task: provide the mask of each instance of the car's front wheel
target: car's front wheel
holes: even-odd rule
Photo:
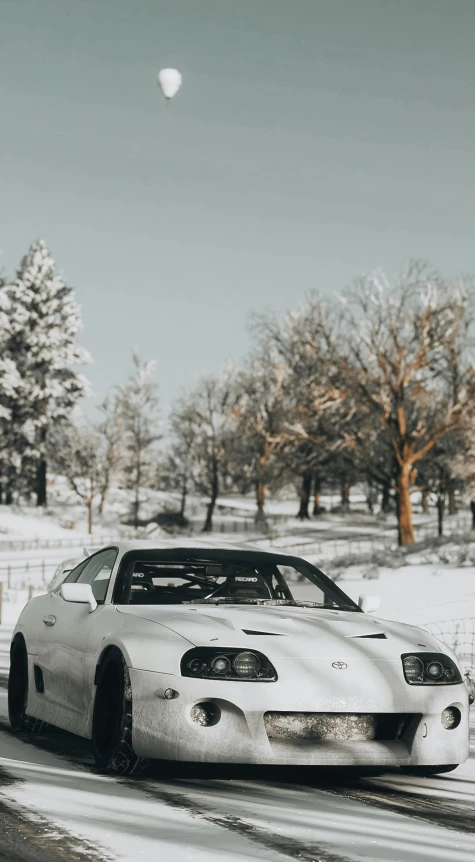
[[[428,777],[440,774],[451,772],[458,768],[459,764],[449,764],[451,765],[426,766],[401,767],[402,772],[409,775],[423,777]]]
[[[121,652],[117,649],[113,649],[107,655],[99,668],[93,716],[92,743],[95,761],[100,770],[109,773],[124,775],[141,772],[146,765],[146,761],[138,757],[133,750],[132,743],[132,693],[129,672]]]
[[[10,653],[10,669],[8,683],[8,709],[10,725],[16,732],[37,733],[43,726],[43,722],[27,714],[28,686],[28,659],[26,646],[22,636],[17,636],[12,643]]]

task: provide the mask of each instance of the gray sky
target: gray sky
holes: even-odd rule
[[[249,344],[247,322],[250,310],[291,307],[312,287],[329,294],[340,290],[355,273],[381,266],[393,273],[411,256],[428,257],[450,275],[474,269],[475,50],[475,0],[195,0],[0,0],[0,264],[11,273],[32,239],[43,236],[83,306],[85,329],[83,340],[96,362],[87,372],[99,396],[128,373],[131,347],[136,346],[144,358],[156,358],[164,409],[180,388],[192,384],[199,373],[217,370],[226,358],[240,359]],[[155,78],[160,66],[178,66],[184,76],[183,88],[168,108],[160,97]]]

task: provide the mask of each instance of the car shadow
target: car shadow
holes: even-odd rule
[[[153,779],[163,782],[204,781],[250,781],[258,783],[320,787],[332,785],[353,786],[363,779],[368,779],[384,774],[397,774],[398,770],[394,768],[331,767],[266,765],[250,764],[211,764],[207,762],[177,762],[166,760],[151,760],[142,773],[130,778],[135,782]],[[65,758],[76,765],[84,767],[97,773],[90,742],[66,731],[49,726],[34,735],[13,733],[7,721],[0,721],[0,728],[3,732],[19,737],[30,745]]]

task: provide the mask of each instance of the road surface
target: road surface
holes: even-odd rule
[[[348,774],[320,774],[311,769],[183,766],[154,765],[151,773],[137,779],[117,779],[96,774],[88,743],[72,735],[50,729],[39,736],[18,738],[10,732],[6,716],[6,691],[4,680],[0,692],[0,862],[52,862],[84,860],[134,862],[138,860],[169,862],[235,862],[300,860],[304,862],[357,862],[362,859],[377,862],[473,862],[475,838],[475,724],[471,760],[452,774],[429,779],[406,778],[394,771],[377,778],[357,779]]]

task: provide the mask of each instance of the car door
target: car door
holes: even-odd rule
[[[98,606],[92,614],[88,605],[64,601],[61,595],[61,587],[51,594],[49,606],[45,611],[43,618],[44,629],[38,660],[43,674],[44,690],[43,697],[69,712],[82,713],[84,709],[84,661],[86,647],[91,627],[98,625],[105,608],[104,603],[115,560],[118,552],[111,548],[97,553],[76,567],[64,581],[90,583]]]

